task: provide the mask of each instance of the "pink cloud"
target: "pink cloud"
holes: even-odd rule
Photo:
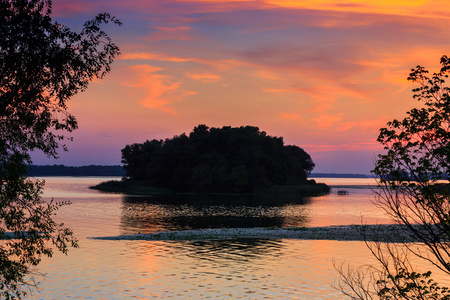
[[[194,39],[191,34],[191,28],[190,28],[186,26],[168,27],[164,26],[159,26],[155,27],[152,27],[158,31],[151,33],[151,34],[146,40],[150,41],[173,40],[192,40]]]
[[[281,113],[282,118],[286,120],[293,121],[298,121],[303,119],[302,116],[302,114],[296,113]]]
[[[249,64],[244,63],[238,60],[229,59],[219,60],[211,60],[193,57],[181,57],[168,55],[160,53],[146,52],[126,52],[117,58],[120,60],[140,60],[163,61],[178,63],[192,62],[212,67],[218,70],[226,70],[240,66]]]
[[[285,89],[269,88],[265,88],[261,90],[265,93],[286,93],[286,92],[290,93],[295,92],[291,89]]]
[[[120,60],[154,60],[159,61],[159,60],[163,61],[180,62],[185,62],[190,60],[185,58],[180,58],[157,53],[147,52],[139,52],[135,53],[131,52],[127,52],[122,54],[122,55],[117,58]]]
[[[111,1],[98,0],[94,1],[90,0],[78,0],[77,2],[57,1],[54,2],[54,12],[59,16],[67,16],[79,12],[98,12],[114,10],[121,14],[133,11],[150,13],[156,16],[172,17],[189,14],[198,13],[232,11],[240,9],[255,9],[269,7],[262,0],[221,0],[217,1],[213,0],[209,1],[199,0],[169,0],[159,1],[137,0],[121,1],[123,0],[109,0]]]
[[[313,118],[310,119],[314,122],[315,122],[315,127],[321,130],[327,130],[335,127],[338,122],[342,120],[343,113],[333,114],[327,114],[323,113],[317,117]]]
[[[374,119],[372,120],[367,120],[349,121],[345,121],[340,123],[337,128],[337,131],[345,132],[355,128],[359,130],[360,131],[377,133],[380,127],[387,123],[387,119]]]
[[[280,80],[281,78],[276,74],[272,71],[264,70],[259,70],[255,72],[254,75],[261,78],[273,80]]]
[[[436,17],[442,17],[442,11],[448,12],[450,9],[450,3],[441,1],[409,1],[405,0],[395,1],[367,1],[363,2],[356,0],[335,1],[321,0],[302,1],[290,0],[265,0],[264,2],[274,6],[295,9],[304,9],[321,10],[343,12],[372,13],[391,15],[425,17],[435,18]]]
[[[221,79],[220,75],[208,73],[195,74],[190,73],[186,74],[187,77],[192,79],[201,81],[205,83],[208,83],[215,82]]]
[[[375,141],[369,140],[363,140],[359,141],[354,141],[350,143],[344,143],[338,144],[340,143],[332,144],[322,143],[312,144],[308,144],[300,145],[304,148],[307,148],[309,151],[317,153],[323,152],[346,151],[380,151],[381,147],[380,144]]]
[[[130,87],[138,88],[144,91],[145,95],[140,103],[145,107],[159,110],[174,116],[179,116],[179,113],[171,105],[182,100],[186,96],[196,94],[195,92],[187,91],[180,89],[181,82],[177,81],[170,75],[157,74],[156,72],[164,70],[163,68],[156,67],[148,65],[135,65],[129,68],[132,73],[128,79],[121,84]]]

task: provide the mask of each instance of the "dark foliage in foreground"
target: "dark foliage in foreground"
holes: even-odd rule
[[[0,299],[17,299],[27,295],[27,291],[36,285],[34,279],[39,273],[36,268],[44,257],[51,257],[56,250],[66,254],[70,247],[77,247],[77,241],[71,229],[53,219],[60,206],[67,204],[45,201],[41,198],[43,191],[44,181],[27,178],[27,168],[32,163],[30,155],[31,151],[39,151],[50,157],[57,157],[59,148],[66,149],[64,141],[68,139],[61,131],[70,132],[77,129],[77,122],[74,116],[67,112],[67,102],[76,94],[85,90],[93,79],[102,77],[110,71],[110,66],[119,50],[102,29],[103,25],[110,22],[120,24],[117,20],[106,13],[100,14],[92,20],[85,23],[80,33],[74,32],[67,27],[52,20],[52,0],[0,0],[0,257]]]
[[[161,140],[153,140],[138,144],[127,145],[122,151],[122,162],[126,171],[126,177],[134,181],[145,181],[149,186],[168,189],[177,192],[213,192],[236,193],[251,193],[274,186],[295,186],[312,184],[306,179],[314,167],[312,159],[301,147],[284,145],[283,138],[270,136],[256,127],[249,126],[235,127],[210,128],[205,125],[199,125],[188,135],[182,134],[171,139]]]
[[[413,98],[421,102],[420,107],[409,110],[402,120],[393,119],[385,128],[381,128],[378,140],[384,147],[385,153],[379,155],[373,173],[378,179],[378,189],[375,194],[374,203],[391,217],[393,222],[404,226],[406,233],[422,244],[420,246],[408,243],[387,245],[380,242],[367,242],[368,247],[378,262],[376,266],[366,266],[362,268],[337,268],[342,278],[339,288],[352,299],[450,299],[450,289],[433,280],[431,271],[418,269],[408,257],[414,257],[424,260],[435,269],[440,269],[446,276],[450,275],[450,192],[449,188],[450,158],[450,87],[445,83],[450,74],[450,58],[444,55],[440,61],[442,66],[439,72],[429,75],[429,71],[420,66],[412,69],[408,79],[419,86],[413,90]]]

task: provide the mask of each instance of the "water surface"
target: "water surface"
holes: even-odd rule
[[[363,242],[345,241],[271,239],[241,239],[218,241],[117,241],[93,240],[88,237],[206,228],[320,226],[336,225],[389,223],[389,219],[371,203],[372,193],[369,186],[374,180],[368,179],[317,179],[334,187],[329,195],[318,197],[272,200],[269,204],[261,205],[252,198],[235,198],[222,199],[224,204],[219,204],[210,199],[176,200],[166,201],[154,198],[105,194],[88,188],[106,178],[61,178],[46,178],[45,198],[54,197],[58,201],[70,200],[72,205],[61,208],[56,218],[71,227],[80,241],[80,248],[70,250],[68,256],[57,254],[53,258],[44,260],[40,267],[47,275],[38,293],[34,293],[34,299],[150,299],[154,298],[197,299],[217,298],[250,299],[342,299],[342,295],[330,286],[338,277],[331,261],[348,261],[355,265],[375,262]],[[335,192],[341,187],[350,192],[342,197]]]

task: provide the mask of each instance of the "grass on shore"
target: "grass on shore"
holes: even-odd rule
[[[141,195],[166,195],[171,194],[171,191],[167,189],[152,187],[148,185],[144,182],[133,182],[125,180],[111,180],[109,181],[101,182],[100,184],[89,187],[92,189],[98,190],[103,192],[116,193],[132,194],[132,195],[136,194]]]

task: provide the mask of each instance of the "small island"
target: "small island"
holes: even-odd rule
[[[309,154],[299,147],[291,145],[284,145],[283,137],[271,137],[257,127],[250,126],[211,128],[205,125],[198,125],[188,136],[184,133],[171,139],[147,141],[126,146],[122,151],[122,161],[125,175],[121,181],[111,181],[103,182],[93,188],[101,191],[112,192],[151,194],[192,193],[217,193],[240,194],[279,193],[294,193],[306,196],[325,194],[329,192],[329,187],[322,183],[317,183],[313,180],[308,180],[309,175],[315,166]]]

